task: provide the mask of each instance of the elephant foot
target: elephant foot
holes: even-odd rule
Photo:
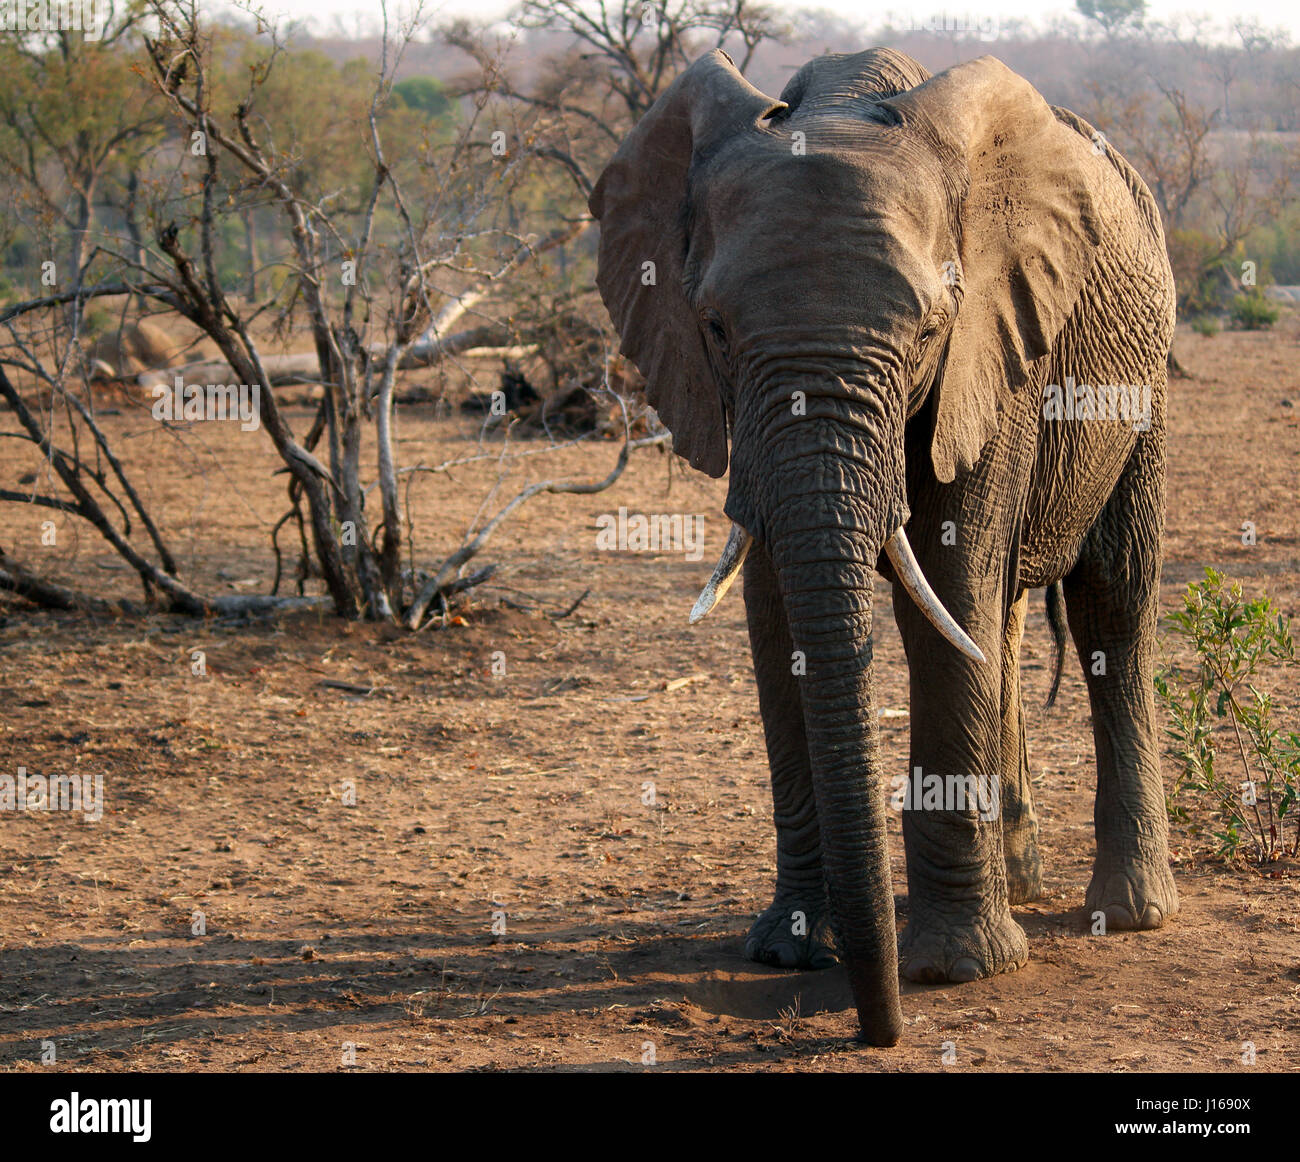
[[[1027,963],[1029,956],[1028,942],[1025,933],[1008,912],[998,921],[982,915],[960,924],[937,917],[913,917],[902,937],[900,948],[900,973],[907,980],[920,983],[966,982],[1015,970]]]
[[[1090,918],[1099,912],[1104,913],[1106,931],[1150,930],[1160,928],[1167,919],[1177,914],[1179,907],[1178,893],[1167,860],[1149,862],[1130,863],[1121,867],[1096,867],[1085,897],[1085,908]]]
[[[827,905],[824,899],[813,902],[795,896],[779,896],[754,922],[747,936],[744,955],[751,961],[776,967],[806,969],[824,969],[834,966],[839,960]]]

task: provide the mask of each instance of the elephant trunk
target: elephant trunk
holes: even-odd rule
[[[864,516],[847,499],[823,496],[779,506],[767,522],[767,545],[779,578],[794,648],[803,659],[802,702],[830,906],[842,956],[848,972],[864,1041],[881,1047],[896,1044],[902,1030],[893,896],[873,688],[872,645],[872,589],[875,562],[886,540],[889,519],[900,525],[901,497],[887,512]]]

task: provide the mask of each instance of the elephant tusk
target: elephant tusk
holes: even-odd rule
[[[982,652],[951,616],[933,591],[916,560],[903,528],[900,526],[885,544],[885,551],[894,568],[899,581],[927,618],[948,641],[973,660],[984,664],[986,660]]]
[[[739,572],[753,541],[753,537],[737,523],[733,522],[732,527],[718,563],[691,611],[689,620],[692,625],[697,622],[713,609],[723,597]]]

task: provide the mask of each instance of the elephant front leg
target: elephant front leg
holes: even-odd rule
[[[997,593],[963,595],[952,590],[939,596],[966,628],[989,661],[973,662],[944,641],[906,598],[896,590],[895,613],[909,658],[911,713],[911,792],[902,815],[909,889],[909,919],[900,944],[900,970],[905,979],[926,983],[968,981],[1014,970],[1028,961],[1028,941],[1010,912],[1000,810],[1002,767],[1002,670],[996,660],[1002,644],[1000,619],[987,617],[982,611],[1002,608]],[[935,567],[927,573],[933,578],[942,572]]]
[[[1029,592],[1024,590],[1012,606],[1004,636],[1002,652],[1002,712],[1000,797],[1002,836],[1009,903],[1015,904],[1037,899],[1042,893],[1042,870],[1038,839],[1039,827],[1033,801],[1025,735],[1019,656]]]
[[[838,963],[821,860],[821,839],[813,792],[798,670],[783,604],[769,558],[760,545],[752,547],[744,568],[744,593],[751,646],[771,776],[777,844],[777,877],[773,903],[756,919],[747,936],[744,956],[755,962],[789,968],[826,968]]]

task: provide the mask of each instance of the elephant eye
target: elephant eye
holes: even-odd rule
[[[923,352],[928,346],[931,341],[939,332],[941,328],[940,324],[938,320],[933,320],[924,326],[918,338],[918,351]]]
[[[724,352],[727,348],[727,339],[726,330],[721,317],[717,311],[710,309],[703,312],[702,318],[708,333]]]

